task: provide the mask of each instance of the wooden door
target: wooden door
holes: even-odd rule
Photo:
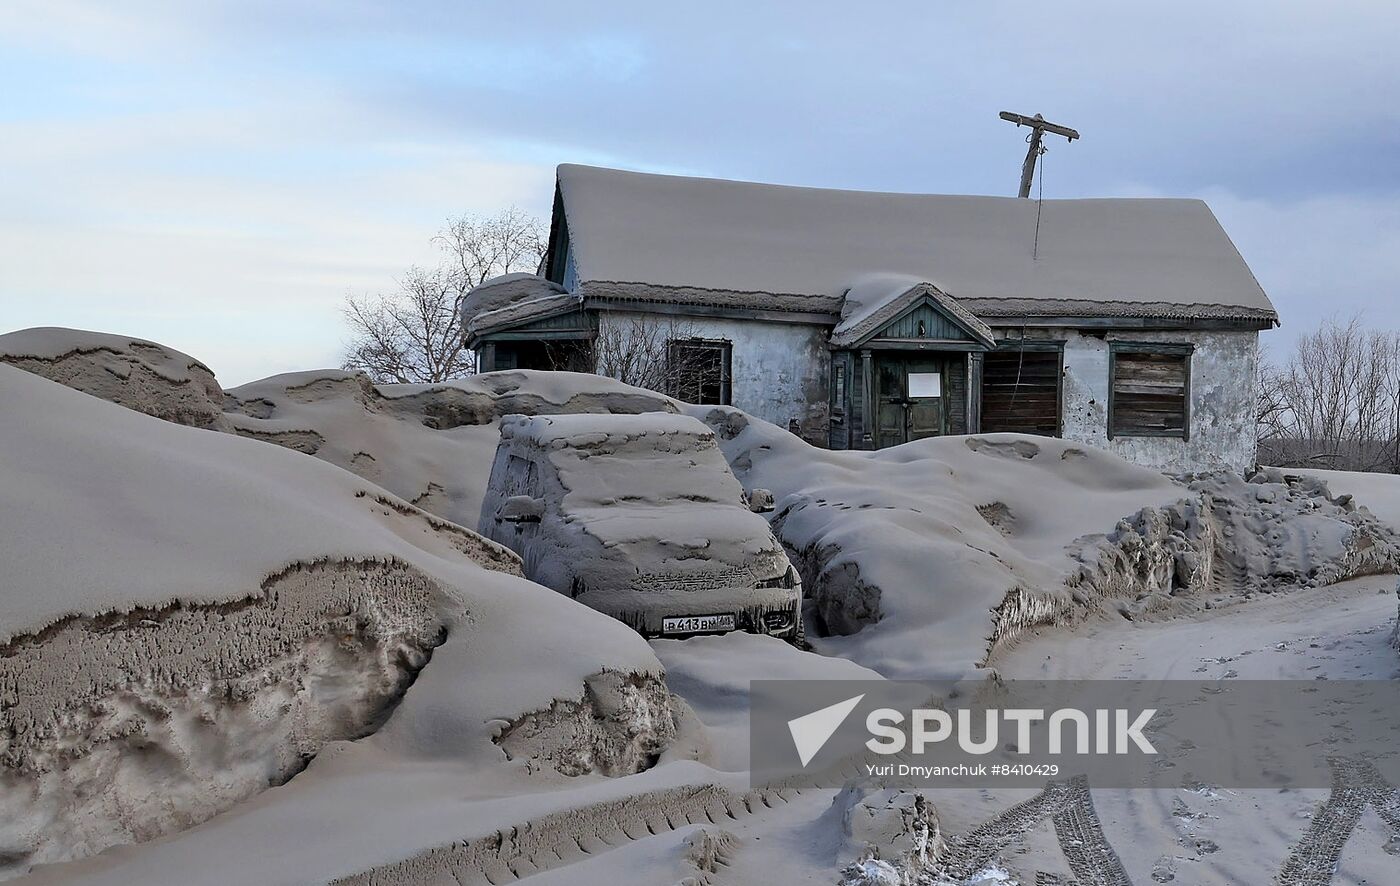
[[[877,448],[883,448],[926,437],[941,435],[946,432],[946,411],[944,407],[946,386],[943,360],[923,358],[909,359],[901,356],[881,357],[877,364]]]
[[[942,360],[925,360],[910,361],[905,364],[905,377],[907,402],[907,440],[913,440],[945,434],[945,392],[946,376]]]
[[[902,361],[896,358],[880,358],[877,363],[877,423],[876,448],[883,448],[900,444],[908,441],[904,369]]]

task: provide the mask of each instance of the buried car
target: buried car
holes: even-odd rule
[[[526,577],[627,623],[645,636],[674,636],[742,630],[800,640],[800,579],[765,519],[751,509],[743,488],[731,472],[710,429],[693,417],[660,413],[634,415],[592,414],[505,417],[478,530],[522,555]]]

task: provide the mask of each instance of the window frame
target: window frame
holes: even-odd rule
[[[688,347],[709,348],[720,352],[720,403],[696,403],[692,405],[714,405],[733,406],[732,342],[727,339],[713,339],[698,337],[685,337],[667,340],[667,361],[675,361],[677,349]],[[670,386],[673,390],[666,392],[670,396],[683,400],[681,379],[668,371],[672,375]]]
[[[844,419],[847,411],[846,405],[848,398],[850,378],[846,360],[842,359],[833,359],[831,366],[831,384],[830,409],[833,418]]]
[[[1065,362],[1066,340],[1058,338],[1050,339],[1006,339],[998,338],[994,349],[984,353],[978,380],[979,413],[978,420],[979,431],[983,433],[1002,432],[1008,431],[989,431],[985,430],[986,358],[993,355],[1002,356],[1033,352],[1038,354],[1051,353],[1055,354],[1055,428],[1051,438],[1060,439],[1064,438],[1065,412]],[[1010,431],[1014,433],[1027,433],[1023,431]]]
[[[1146,438],[1190,440],[1192,419],[1191,402],[1194,344],[1190,342],[1109,341],[1109,356],[1107,419],[1106,435],[1109,441],[1119,438]],[[1182,394],[1182,428],[1180,432],[1167,430],[1152,430],[1120,431],[1115,429],[1117,367],[1119,354],[1143,354],[1182,357],[1185,369]]]

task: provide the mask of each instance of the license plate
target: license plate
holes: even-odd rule
[[[735,615],[731,614],[711,615],[663,618],[663,634],[680,634],[733,631],[736,627]]]

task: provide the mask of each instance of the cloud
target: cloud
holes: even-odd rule
[[[519,205],[543,215],[548,208],[551,167],[499,161],[459,148],[386,141],[375,145],[370,159],[338,160],[335,144],[321,144],[325,166],[290,183],[277,171],[259,176],[238,168],[172,169],[142,157],[124,157],[120,145],[141,143],[124,121],[64,133],[59,126],[21,148],[0,147],[0,163],[24,173],[0,179],[0,301],[8,325],[69,325],[157,337],[162,333],[211,365],[225,383],[245,381],[279,370],[337,363],[342,334],[339,310],[345,292],[387,290],[408,265],[438,260],[429,239],[449,215]],[[182,151],[228,151],[221,124],[205,129],[193,118],[182,131]]]
[[[554,163],[570,161],[831,187],[1002,194],[1014,191],[1024,145],[996,111],[1041,112],[1081,129],[1081,142],[1052,141],[1042,173],[1048,197],[1144,192],[1207,197],[1285,316],[1279,342],[1327,312],[1365,308],[1372,323],[1394,325],[1400,168],[1391,161],[1400,149],[1400,67],[1391,51],[1400,5],[1182,1],[1174,4],[1022,3],[856,5],[815,0],[795,16],[787,6],[718,1],[699,5],[538,3],[327,3],[16,0],[0,8],[0,75],[14,97],[0,112],[0,310],[9,324],[60,323],[170,336],[213,364],[226,381],[334,359],[342,333],[337,309],[344,292],[387,288],[407,265],[435,260],[429,238],[448,214],[516,205],[548,212]]]

